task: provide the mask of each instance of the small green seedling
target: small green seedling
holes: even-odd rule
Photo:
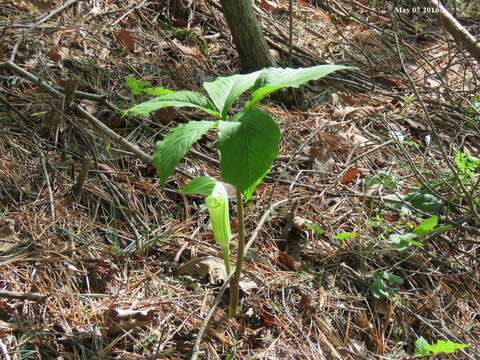
[[[129,77],[125,77],[124,82],[124,86],[129,89],[133,96],[137,96],[143,93],[152,96],[158,96],[174,92],[173,91],[162,87],[152,87],[150,82],[144,80],[140,80],[130,76]]]
[[[353,238],[357,236],[357,233],[353,232],[342,232],[335,235],[334,238],[337,242],[341,243],[345,240]]]
[[[391,299],[389,300],[394,300],[395,296],[399,289],[399,286],[403,285],[403,279],[396,275],[383,271],[378,271],[374,273],[372,283],[370,287],[370,291],[375,298],[382,300]]]
[[[420,241],[428,235],[444,233],[450,229],[450,226],[445,226],[437,227],[438,223],[438,216],[433,216],[423,221],[418,225],[410,232],[402,234],[391,234],[389,237],[390,242],[392,242],[396,250],[401,251],[406,250],[408,247],[413,246],[419,248],[423,247],[423,243]]]
[[[447,354],[456,352],[458,350],[462,350],[468,347],[468,344],[458,343],[450,341],[441,340],[437,340],[435,344],[429,344],[423,337],[419,337],[415,343],[415,355],[421,357],[432,356],[442,354]]]
[[[460,151],[455,154],[454,162],[458,170],[460,178],[463,182],[468,182],[471,178],[475,176],[477,172],[477,170],[480,166],[480,159],[477,158],[464,153]]]
[[[261,182],[270,169],[277,156],[280,139],[280,130],[274,118],[268,113],[257,108],[257,104],[268,95],[287,87],[298,88],[309,81],[319,79],[335,71],[352,69],[351,67],[336,65],[321,65],[312,67],[296,69],[286,68],[267,68],[256,72],[225,77],[220,77],[213,81],[204,83],[203,87],[209,97],[195,91],[184,91],[168,92],[130,108],[124,113],[144,117],[157,110],[169,107],[186,107],[199,109],[211,115],[215,120],[192,121],[177,126],[160,141],[155,144],[154,162],[162,187],[166,182],[167,178],[173,173],[177,165],[195,143],[210,130],[216,130],[218,134],[217,148],[220,155],[220,174],[223,181],[234,186],[236,190],[238,225],[238,252],[235,270],[230,287],[230,300],[229,313],[232,317],[237,315],[239,292],[239,283],[244,257],[245,242],[243,204],[243,198],[249,200],[255,189]],[[185,193],[197,193],[206,196],[215,236],[223,251],[226,266],[228,266],[227,216],[225,213],[226,201],[222,196],[214,195],[214,189],[219,189],[213,179],[196,179],[181,190]],[[245,105],[243,110],[233,115],[230,114],[232,106],[246,91],[250,91],[250,96]],[[145,91],[148,86],[142,83],[133,85],[136,93]],[[209,191],[197,190],[203,186],[208,187]],[[212,217],[218,215],[218,221]]]

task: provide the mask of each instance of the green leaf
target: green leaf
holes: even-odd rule
[[[396,250],[401,251],[405,250],[410,246],[412,245],[418,247],[423,247],[423,244],[415,240],[417,237],[417,235],[412,233],[408,233],[406,234],[392,234],[389,236],[389,240],[393,243]]]
[[[458,343],[450,341],[440,340],[436,340],[438,341],[434,344],[428,346],[428,347],[432,354],[439,354],[452,353],[458,350],[466,349],[469,345],[468,344]]]
[[[468,344],[458,343],[450,341],[441,340],[437,340],[435,344],[429,344],[422,336],[416,340],[415,345],[415,355],[422,357],[433,355],[441,354],[445,354],[452,353],[458,350],[462,350],[470,346]]]
[[[393,285],[396,285],[401,286],[403,283],[404,282],[402,278],[401,277],[388,272],[383,272],[383,278],[389,282]]]
[[[430,193],[426,190],[421,190],[408,194],[404,199],[409,202],[412,206],[422,211],[428,212],[432,212],[437,210],[441,206],[441,202],[437,198],[437,197]]]
[[[268,68],[263,70],[256,80],[254,89],[250,99],[246,104],[246,108],[253,108],[257,103],[270,94],[283,88],[290,87],[297,88],[311,80],[317,80],[335,71],[342,70],[351,70],[355,68],[341,65],[320,65],[312,67],[294,69],[290,68]]]
[[[343,232],[336,234],[334,238],[338,241],[341,242],[347,239],[349,239],[357,236],[357,233],[353,232]]]
[[[217,183],[216,180],[208,176],[202,176],[195,178],[189,183],[180,189],[178,192],[182,194],[189,195],[196,194],[206,196],[210,196],[212,193]]]
[[[278,153],[278,147],[280,139],[280,130],[272,117],[268,114],[257,109],[252,109],[238,114],[233,120],[228,122],[224,121],[219,121],[219,139],[217,145],[221,156],[220,165],[222,180],[233,185],[243,192],[253,192],[252,188],[261,181],[271,166]]]
[[[160,184],[163,186],[168,178],[175,169],[178,163],[190,149],[193,144],[197,141],[211,128],[215,127],[216,122],[212,121],[192,121],[188,123],[179,125],[166,135],[164,139],[156,143],[154,157],[154,164],[157,170],[157,173],[160,179]]]
[[[429,356],[431,353],[429,349],[429,343],[422,337],[421,337],[417,339],[415,343],[415,355],[422,357],[425,356]]]
[[[413,233],[419,236],[423,236],[428,234],[431,233],[438,223],[438,216],[435,215],[425,220],[412,230]]]
[[[150,85],[148,81],[136,79],[135,77],[130,76],[124,78],[124,85],[129,89],[133,96],[137,96],[141,94],[143,88]]]
[[[199,93],[190,91],[179,91],[165,94],[154,98],[145,102],[138,104],[124,112],[127,114],[131,113],[134,115],[141,117],[146,117],[152,112],[163,108],[172,107],[188,107],[200,109],[215,117],[219,118],[220,114],[214,110],[212,105],[208,99],[203,95]]]
[[[261,71],[256,72],[247,74],[241,74],[225,77],[219,77],[215,80],[211,82],[206,82],[202,85],[212,100],[215,106],[224,119],[230,109],[234,101],[239,98],[242,94],[253,86]]]
[[[162,95],[174,93],[174,91],[166,88],[160,87],[148,87],[142,89],[142,92],[152,96],[160,96]]]
[[[370,287],[370,290],[373,296],[379,299],[384,299],[391,298],[398,290],[398,286],[403,285],[403,279],[400,277],[391,273],[382,271],[376,271],[373,276],[373,281]]]

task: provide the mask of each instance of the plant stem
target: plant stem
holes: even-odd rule
[[[222,251],[224,262],[225,268],[227,275],[230,275],[231,272],[230,259],[229,249],[227,247],[226,249],[222,249]]]
[[[244,258],[245,241],[244,222],[244,214],[243,201],[241,192],[237,188],[236,193],[237,202],[238,222],[238,247],[236,264],[235,271],[230,286],[230,294],[229,315],[236,318],[239,299],[239,284]]]

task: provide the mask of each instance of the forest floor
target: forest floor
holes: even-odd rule
[[[273,113],[282,130],[280,157],[246,209],[247,239],[257,227],[259,234],[247,256],[239,319],[226,317],[227,291],[218,307],[200,345],[200,359],[414,359],[415,343],[422,337],[432,344],[441,339],[469,345],[444,358],[478,359],[480,351],[480,200],[476,157],[480,157],[480,71],[473,61],[450,39],[435,15],[390,13],[381,2],[339,0],[317,8],[314,1],[294,1],[293,17],[294,31],[292,67],[334,63],[356,66],[356,71],[336,74],[306,86],[289,109],[271,98],[260,107]],[[11,66],[0,67],[0,359],[189,359],[198,331],[219,292],[223,276],[202,199],[182,196],[175,191],[189,179],[177,172],[161,190],[152,166],[111,140],[76,113],[65,108],[64,97],[54,97],[51,89],[77,85],[76,102],[115,132],[152,155],[155,142],[177,123],[205,117],[196,111],[162,110],[147,119],[125,118],[117,111],[147,98],[131,95],[124,82],[127,75],[172,89],[201,90],[202,82],[238,72],[238,59],[216,0],[136,1],[70,1],[50,19],[30,29],[31,24],[63,5],[62,1],[5,1],[0,2],[0,59],[7,60],[23,33],[14,61],[21,71]],[[256,9],[279,66],[288,65],[288,0],[256,2]],[[218,175],[214,136],[207,135],[181,163],[179,169],[191,175]],[[472,29],[479,29],[480,17],[465,10],[456,15]],[[82,167],[88,171],[83,184],[79,179]],[[263,224],[259,221],[266,210],[271,209]],[[30,74],[45,81],[41,87]],[[414,228],[427,219],[422,231]]]

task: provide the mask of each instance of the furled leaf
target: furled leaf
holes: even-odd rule
[[[216,125],[216,122],[212,121],[192,121],[186,124],[182,124],[178,126],[165,136],[164,140],[156,142],[154,157],[154,164],[157,170],[157,173],[160,179],[160,184],[163,186],[168,178],[174,170],[178,163],[190,149],[193,144],[201,138],[208,130]]]
[[[229,246],[232,235],[231,234],[229,211],[229,205],[227,193],[223,185],[218,181],[211,195],[206,198],[206,204],[210,217],[210,219],[215,240],[222,250],[225,266],[227,273],[230,273],[230,257]]]
[[[227,191],[222,183],[208,176],[202,176],[194,179],[188,184],[182,188],[179,192],[185,194],[198,194],[206,196],[206,204],[209,214],[215,241],[221,247],[224,259],[225,266],[227,273],[230,273],[230,257],[229,246],[231,238],[231,232],[229,210],[229,204]]]
[[[280,130],[272,117],[268,114],[257,109],[252,109],[238,114],[232,122],[219,121],[219,136],[218,147],[221,157],[220,166],[222,179],[226,182],[236,187],[242,192],[247,191],[252,192],[252,186],[259,183],[271,166],[278,153],[278,147],[280,139]]]
[[[169,93],[159,96],[147,101],[136,105],[125,112],[127,114],[131,113],[137,116],[144,117],[148,116],[151,112],[168,107],[188,107],[200,109],[218,118],[220,114],[214,110],[212,104],[206,97],[199,93],[190,91],[180,91]]]
[[[239,98],[242,94],[253,86],[261,71],[256,72],[247,74],[239,74],[226,77],[219,77],[215,80],[211,82],[205,82],[203,86],[212,100],[219,112],[220,112],[224,118],[235,100]]]
[[[342,70],[351,70],[355,68],[341,65],[320,65],[312,67],[294,69],[292,68],[270,68],[264,69],[258,77],[255,83],[252,95],[246,106],[247,108],[251,108],[257,104],[261,100],[270,94],[283,88],[290,87],[297,88],[311,80],[317,80],[335,71]]]
[[[428,234],[431,233],[438,223],[438,217],[435,215],[425,220],[412,230],[413,233],[419,236],[423,236]]]

